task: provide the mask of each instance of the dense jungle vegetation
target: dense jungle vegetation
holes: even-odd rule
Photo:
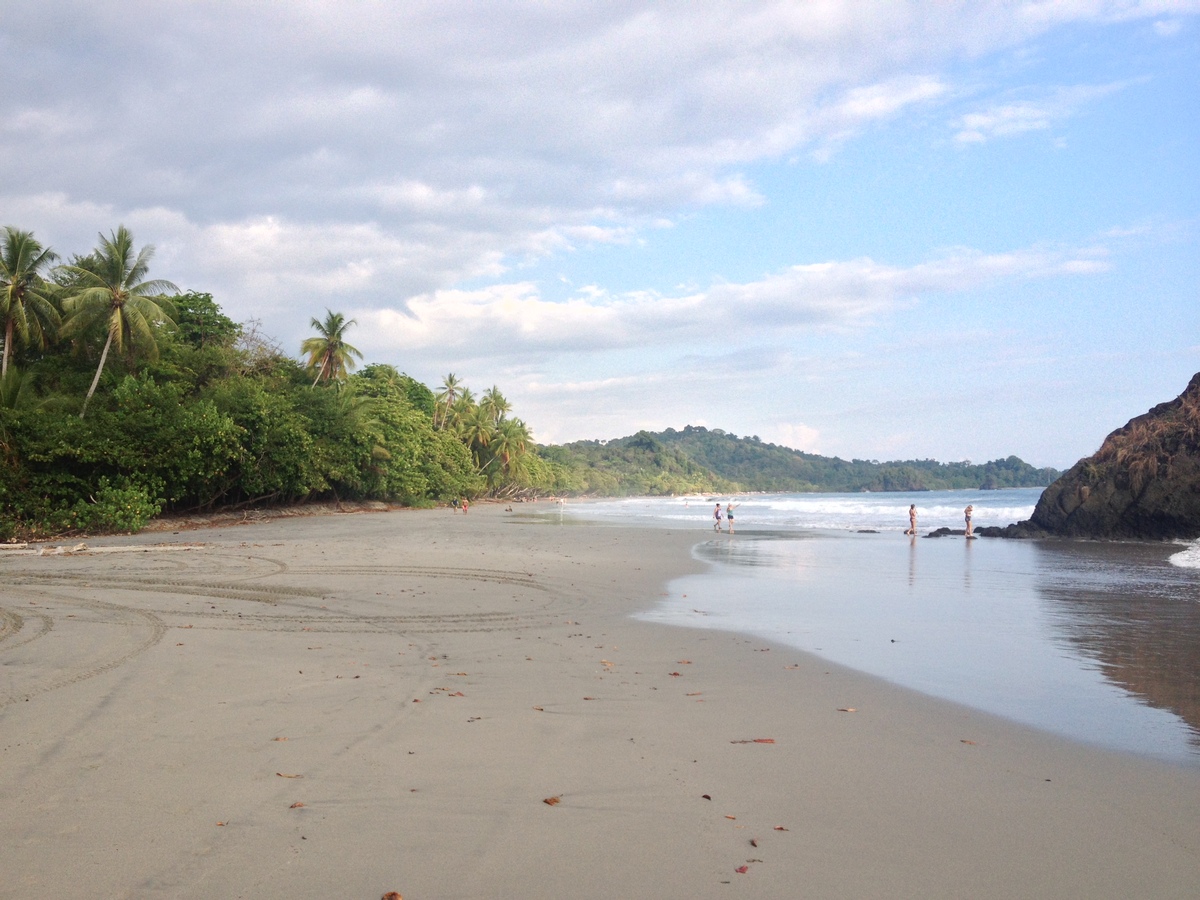
[[[127,228],[102,236],[95,251],[62,264],[29,233],[10,227],[0,232],[0,307],[4,339],[0,378],[0,537],[139,529],[155,514],[321,499],[375,499],[421,506],[463,496],[585,490],[588,485],[535,453],[526,427],[495,386],[477,398],[451,374],[438,393],[388,365],[370,365],[352,374],[360,354],[346,339],[353,322],[334,312],[311,322],[316,335],[303,343],[304,363],[291,358],[253,323],[235,324],[207,293],[181,293],[171,282],[148,279],[152,248],[137,249]]]
[[[828,459],[704,428],[636,435],[612,441],[538,447],[497,386],[477,396],[451,373],[436,391],[390,366],[374,364],[355,372],[361,353],[346,340],[354,321],[332,311],[310,321],[314,334],[301,345],[302,362],[285,353],[255,322],[235,323],[207,293],[182,292],[169,281],[149,279],[153,247],[138,248],[124,226],[99,240],[95,250],[64,263],[29,232],[10,227],[0,230],[0,315],[4,350],[0,359],[0,538],[137,530],[155,515],[320,500],[379,500],[420,506],[484,494],[502,498],[557,494],[628,495],[753,490],[901,490],[1046,484],[1057,472],[1034,469],[1014,457],[980,466],[924,461],[884,464]]]

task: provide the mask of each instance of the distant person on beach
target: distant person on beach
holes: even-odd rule
[[[917,512],[915,504],[911,504],[909,510],[910,528],[903,533],[907,535],[916,535],[917,531]]]
[[[714,531],[720,531],[722,519],[722,513],[721,504],[717,503],[715,507],[713,515],[714,517]]]
[[[726,504],[726,516],[728,524],[728,533],[734,533],[734,519],[733,510],[738,504],[730,503]]]
[[[468,499],[464,497],[461,503],[462,511],[467,515],[469,508],[469,503]]]
[[[972,522],[973,506],[969,504],[965,509],[965,536],[969,538],[973,536]]]

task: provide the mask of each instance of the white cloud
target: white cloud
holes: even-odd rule
[[[440,290],[411,299],[405,311],[359,309],[355,314],[371,333],[368,346],[405,356],[415,352],[443,354],[457,358],[524,357],[548,358],[563,354],[591,354],[671,346],[699,347],[743,342],[767,333],[778,340],[788,333],[863,328],[899,307],[923,297],[966,291],[1008,280],[1087,275],[1105,271],[1109,264],[1103,246],[1068,250],[1035,247],[1004,253],[989,254],[962,248],[935,259],[908,267],[889,266],[866,258],[794,266],[752,282],[713,284],[705,290],[671,296],[645,291],[614,295],[592,285],[564,301],[544,299],[537,285],[530,282],[499,284],[475,290]]]
[[[964,115],[959,121],[955,141],[961,144],[979,144],[993,139],[1049,129],[1059,122],[1076,114],[1084,105],[1125,88],[1131,82],[1117,82],[1103,85],[1079,85],[1059,88],[1053,92],[1038,99],[1013,101],[994,105],[985,110]]]

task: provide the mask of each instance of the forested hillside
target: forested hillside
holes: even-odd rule
[[[691,426],[654,433],[645,432],[608,442],[582,441],[543,450],[548,456],[567,467],[579,466],[601,468],[618,481],[610,493],[647,493],[639,486],[656,483],[645,460],[668,460],[693,483],[698,491],[739,489],[748,491],[805,492],[912,491],[950,489],[992,489],[1045,486],[1058,477],[1057,469],[1037,469],[1014,456],[977,465],[967,462],[942,463],[932,460],[881,462],[825,457],[763,442],[756,437],[738,437],[718,429]],[[656,492],[682,492],[682,488]]]

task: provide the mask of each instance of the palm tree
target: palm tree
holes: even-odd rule
[[[156,358],[158,350],[154,326],[174,324],[171,315],[173,308],[163,294],[179,292],[179,288],[167,280],[145,280],[154,251],[153,245],[147,245],[135,254],[131,232],[123,224],[108,239],[101,233],[99,246],[92,256],[75,264],[62,267],[74,280],[73,293],[62,302],[69,317],[63,328],[64,334],[77,337],[84,335],[95,325],[101,324],[106,328],[107,336],[96,372],[80,412],[82,418],[100,379],[110,348],[115,344],[117,352],[126,352],[132,360],[135,349],[143,349],[150,358]]]
[[[485,392],[480,401],[480,407],[490,418],[493,424],[499,423],[511,409],[511,405],[501,393],[498,386],[494,386]]]
[[[345,342],[345,331],[357,322],[353,319],[347,321],[342,313],[334,313],[327,309],[327,315],[323,323],[314,317],[310,324],[318,332],[318,336],[305,339],[300,350],[309,355],[308,368],[316,370],[313,387],[323,378],[327,381],[343,380],[356,364],[354,359],[363,359],[362,352]]]
[[[487,448],[495,432],[495,426],[489,415],[481,405],[470,410],[460,421],[460,437],[472,452],[478,471],[482,472],[488,463],[487,456]]]
[[[49,297],[42,273],[58,256],[38,242],[31,233],[8,226],[3,229],[3,239],[0,248],[0,315],[4,323],[4,345],[0,376],[7,374],[15,335],[25,343],[41,347],[45,346],[47,334],[52,333],[60,323],[60,317]]]
[[[448,426],[461,437],[464,426],[468,419],[472,417],[476,409],[474,396],[469,388],[463,387],[459,393],[457,399],[445,409],[443,421],[443,428]]]
[[[440,428],[445,426],[449,411],[458,399],[462,383],[453,373],[449,373],[445,378],[439,392],[435,398],[437,404],[435,411],[434,428]],[[442,412],[441,423],[437,421],[436,413],[439,408]]]
[[[491,438],[488,448],[494,462],[499,464],[498,471],[494,470],[488,474],[494,485],[495,476],[501,473],[511,480],[523,467],[518,465],[518,461],[525,455],[530,438],[527,426],[521,419],[502,419],[496,426]]]

